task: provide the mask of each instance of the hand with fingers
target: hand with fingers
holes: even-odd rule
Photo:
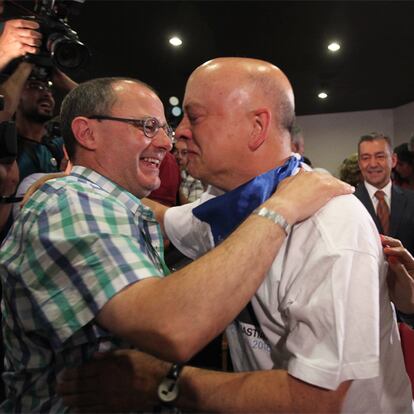
[[[4,29],[0,37],[0,69],[4,68],[12,59],[25,55],[28,53],[38,53],[41,43],[42,35],[36,30],[39,28],[39,24],[35,21],[22,19],[13,19],[5,22]]]
[[[389,270],[387,280],[391,299],[399,311],[408,314],[414,314],[414,258],[407,249],[406,250],[400,241],[391,237],[381,235],[381,240],[385,254],[389,264]]]
[[[302,170],[297,174],[285,179],[280,182],[274,195],[267,201],[263,205],[282,214],[287,220],[289,225],[307,219],[322,207],[331,199],[336,196],[343,195],[352,194],[356,188],[328,174]]]

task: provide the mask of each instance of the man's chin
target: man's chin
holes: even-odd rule
[[[146,186],[141,188],[140,190],[140,194],[144,194],[141,196],[140,195],[137,197],[141,198],[149,196],[153,191],[155,191],[160,188],[161,184],[161,182],[159,178],[158,179],[158,180],[152,184],[146,185]]]
[[[190,162],[187,166],[187,171],[193,178],[200,179],[200,175],[199,171],[194,164],[190,164]]]
[[[53,114],[47,113],[39,113],[32,115],[31,120],[38,123],[42,123],[42,124],[47,122],[53,118]]]

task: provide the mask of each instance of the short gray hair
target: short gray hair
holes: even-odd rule
[[[372,132],[372,133],[361,136],[358,143],[358,156],[360,152],[360,144],[364,142],[371,142],[379,140],[385,140],[389,148],[391,155],[393,152],[393,147],[392,140],[387,136],[382,133],[376,132]]]

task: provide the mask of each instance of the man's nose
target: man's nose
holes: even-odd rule
[[[42,96],[46,96],[52,98],[53,98],[53,94],[51,89],[49,88],[43,88],[45,89],[41,90],[41,94]]]
[[[158,148],[162,148],[166,150],[166,151],[170,151],[172,148],[172,141],[170,137],[168,135],[163,128],[160,128],[157,133],[153,138],[151,143]]]
[[[189,123],[185,115],[177,127],[175,133],[175,138],[178,139],[190,140],[192,139],[192,135],[191,130],[189,127]]]

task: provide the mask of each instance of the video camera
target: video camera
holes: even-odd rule
[[[86,0],[37,0],[34,9],[35,16],[24,17],[22,18],[36,20],[40,26],[39,31],[43,36],[39,54],[27,54],[26,59],[38,66],[48,69],[54,66],[63,71],[79,69],[85,65],[89,58],[89,52],[87,48],[80,40],[76,32],[68,25],[67,20],[69,14],[76,14],[80,6]]]

